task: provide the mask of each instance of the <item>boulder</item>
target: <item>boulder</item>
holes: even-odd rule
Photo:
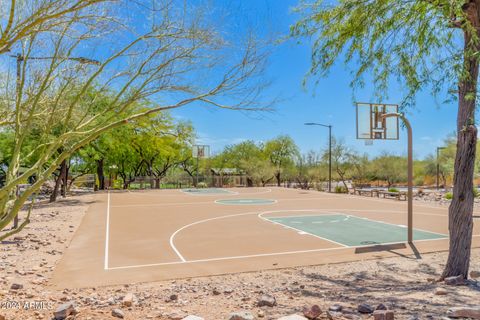
[[[257,304],[258,307],[269,306],[267,307],[272,307],[276,305],[276,301],[275,297],[267,294],[264,294],[258,299]]]
[[[113,317],[119,318],[122,319],[125,317],[124,312],[120,309],[113,309],[111,313]]]
[[[303,311],[303,315],[307,318],[312,320],[317,318],[321,315],[322,311],[318,305],[314,305],[311,307],[304,307],[302,311]]]
[[[238,312],[230,313],[227,319],[230,320],[255,320],[256,318],[250,313],[246,311],[242,311]]]
[[[56,311],[54,313],[54,319],[57,320],[63,320],[70,316],[70,315],[74,315],[77,313],[76,306],[75,302],[71,301],[66,303],[65,303],[57,307]]]
[[[480,319],[480,306],[476,306],[478,307],[456,307],[450,308],[447,312],[447,316],[453,318],[465,318],[476,319]]]

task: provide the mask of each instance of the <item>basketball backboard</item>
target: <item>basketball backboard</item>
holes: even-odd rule
[[[192,148],[192,154],[193,158],[208,158],[210,154],[210,147],[207,145],[194,145]]]
[[[382,115],[390,113],[398,113],[398,105],[388,104],[360,103],[356,103],[356,115],[357,135],[357,139],[374,140],[399,140],[399,122],[398,117],[383,118]]]

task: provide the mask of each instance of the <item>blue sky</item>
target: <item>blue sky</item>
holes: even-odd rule
[[[194,105],[175,110],[171,113],[177,118],[191,121],[198,132],[198,143],[209,144],[213,152],[221,151],[224,146],[246,140],[265,141],[280,135],[290,135],[296,142],[302,152],[322,150],[327,145],[328,132],[327,128],[303,126],[304,122],[318,122],[333,125],[333,132],[336,137],[344,140],[346,144],[360,151],[375,155],[385,151],[401,154],[406,154],[406,131],[401,132],[399,141],[375,141],[373,146],[365,146],[363,141],[355,140],[355,112],[354,101],[372,101],[373,97],[368,87],[355,91],[355,97],[349,85],[351,68],[339,63],[334,67],[327,78],[321,79],[318,85],[305,88],[301,83],[310,66],[310,46],[305,42],[299,45],[294,41],[286,41],[275,46],[271,57],[266,76],[273,81],[267,93],[272,96],[279,96],[283,99],[277,104],[274,112],[262,114],[249,114]],[[245,32],[242,28],[236,27],[244,22],[256,26],[262,25],[262,32],[280,37],[288,34],[289,28],[298,18],[290,11],[298,2],[297,0],[266,0],[224,1],[218,0],[213,3],[222,12],[227,12],[225,20],[233,26],[229,32]],[[446,136],[455,130],[456,104],[443,104],[426,93],[422,93],[417,96],[417,107],[407,112],[413,128],[415,157],[422,158],[434,152],[436,147],[441,145]],[[383,103],[399,103],[403,90],[396,83],[392,83],[389,100]]]

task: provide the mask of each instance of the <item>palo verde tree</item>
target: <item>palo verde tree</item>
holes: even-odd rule
[[[274,175],[278,186],[280,186],[282,181],[282,174],[288,167],[292,167],[299,154],[298,148],[292,138],[288,136],[280,136],[266,142],[263,151],[270,161],[272,165],[275,169]]]
[[[214,19],[209,11],[200,6],[184,6],[180,1],[153,1],[158,7],[152,8],[152,1],[118,1],[123,7],[114,8],[118,2],[110,2],[108,7],[120,17],[103,17],[99,19],[88,13],[98,7],[90,6],[71,15],[67,23],[43,25],[8,47],[11,51],[21,56],[16,65],[8,55],[0,53],[0,93],[2,121],[0,131],[7,127],[13,134],[13,142],[4,184],[0,191],[0,231],[4,231],[25,204],[60,165],[77,151],[109,130],[154,113],[184,106],[195,102],[221,108],[258,110],[262,108],[262,72],[266,56],[257,41],[249,36],[244,40],[218,32],[218,19]],[[38,129],[38,140],[33,150],[25,153],[27,138],[34,129]],[[94,103],[106,90],[114,95],[101,110],[92,110],[98,106]],[[0,233],[0,241],[19,231],[29,223],[30,209],[23,223],[17,229]],[[129,23],[132,14],[151,18],[152,25]],[[19,184],[26,183],[32,175],[37,179],[19,196],[15,192]],[[20,171],[21,163],[34,160],[25,171]],[[19,6],[23,16],[31,9],[26,6]],[[136,111],[138,105],[148,105],[148,108]],[[119,25],[116,18],[126,23]]]
[[[475,121],[480,52],[480,0],[419,0],[405,1],[383,0],[341,0],[333,2],[319,0],[309,3],[304,0],[297,9],[302,16],[296,25],[292,26],[292,35],[311,37],[313,45],[310,75],[316,77],[325,76],[337,60],[343,59],[355,67],[352,86],[361,87],[364,82],[364,76],[368,75],[375,85],[377,97],[386,98],[388,86],[392,79],[397,79],[407,91],[401,107],[407,107],[414,103],[415,94],[421,90],[431,89],[434,96],[447,90],[458,98],[457,121],[457,144],[454,174],[453,200],[449,208],[450,253],[442,277],[462,275],[466,278],[469,270],[473,223],[473,185],[477,132]]]

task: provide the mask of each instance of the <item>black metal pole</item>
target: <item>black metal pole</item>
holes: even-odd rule
[[[436,155],[436,189],[439,190],[439,149],[437,146],[436,152],[437,150]]]
[[[329,127],[329,192],[331,193],[332,175],[332,127],[331,125],[327,126]]]

